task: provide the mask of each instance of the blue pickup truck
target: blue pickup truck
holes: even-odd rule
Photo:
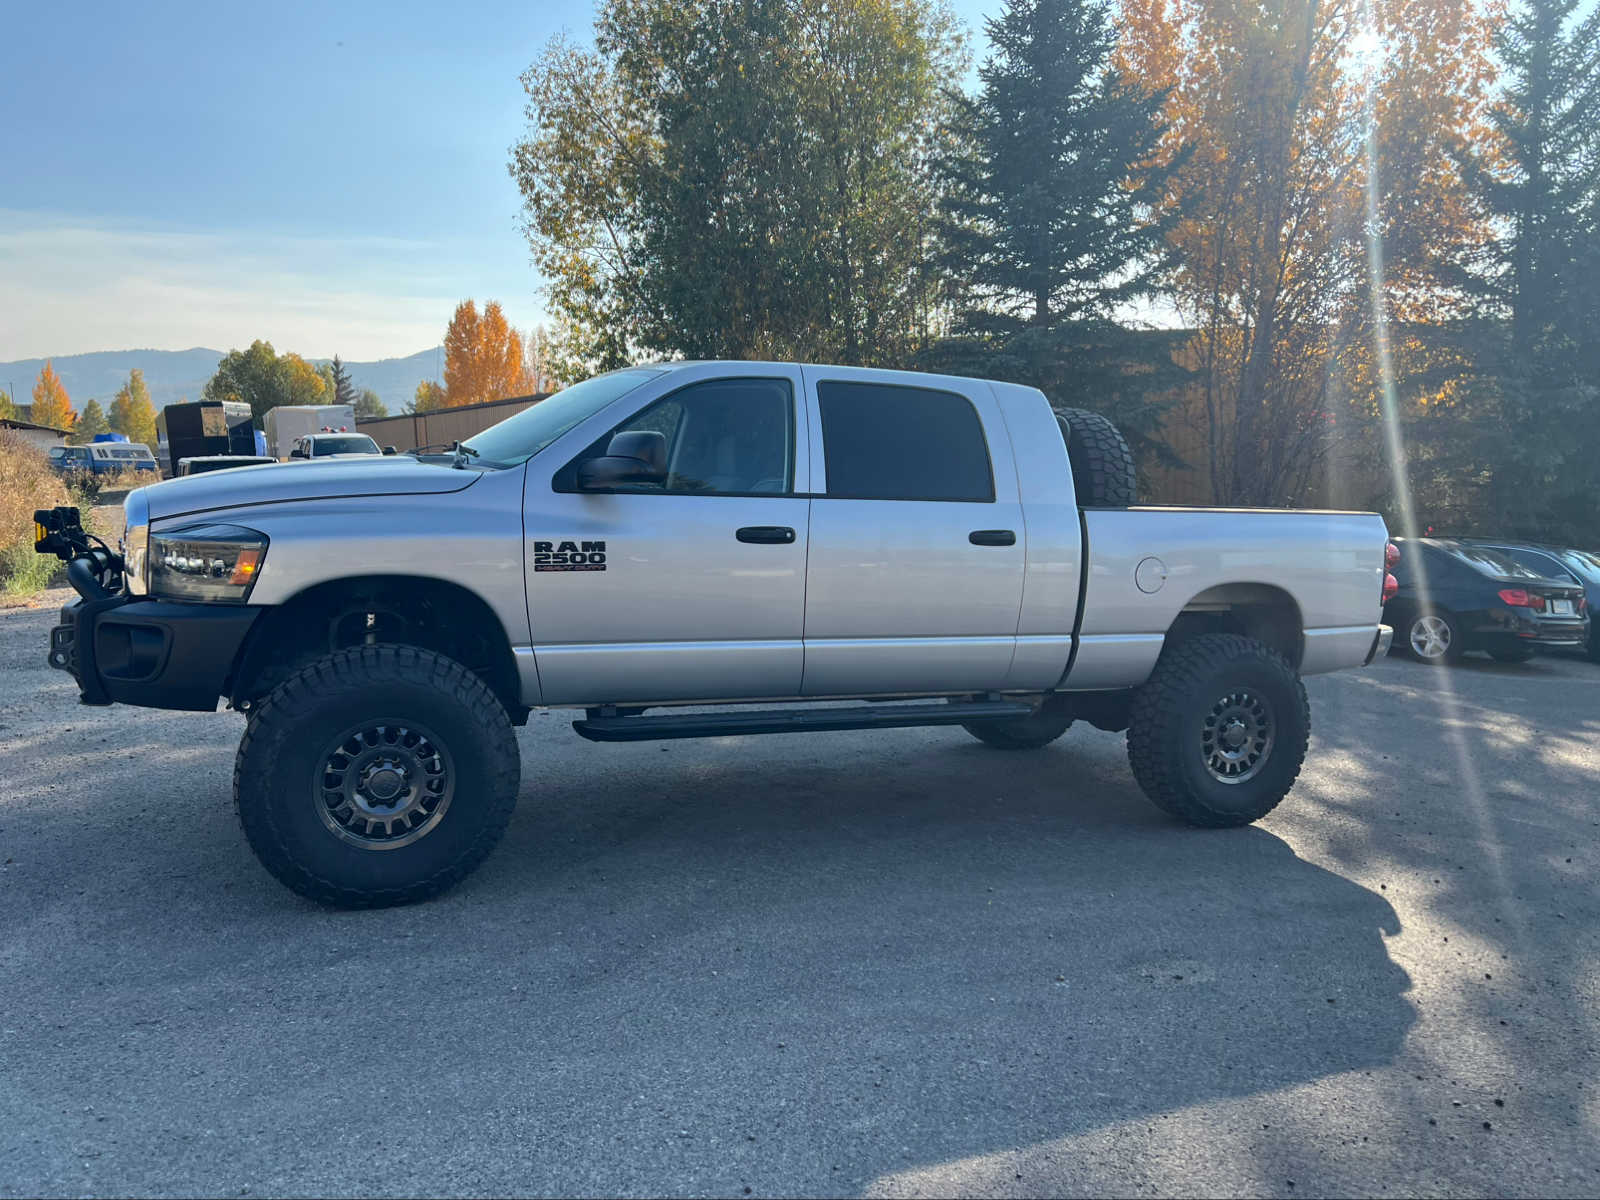
[[[79,446],[56,446],[49,449],[49,463],[55,471],[64,475],[115,475],[130,470],[158,474],[158,465],[147,445],[122,441],[105,441]]]

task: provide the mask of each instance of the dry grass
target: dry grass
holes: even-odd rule
[[[0,595],[27,595],[44,587],[59,564],[55,559],[35,554],[33,516],[35,509],[72,503],[73,499],[64,481],[49,468],[46,453],[30,444],[11,430],[0,430]]]

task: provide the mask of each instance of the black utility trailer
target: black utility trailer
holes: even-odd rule
[[[241,402],[202,401],[167,405],[157,414],[157,459],[167,477],[177,477],[181,459],[217,455],[256,455],[257,449],[250,405]]]

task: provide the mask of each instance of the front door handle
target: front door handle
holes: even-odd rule
[[[1013,546],[1016,542],[1016,536],[1014,531],[1005,529],[981,530],[972,531],[969,535],[969,542],[974,545],[983,546]]]
[[[736,532],[736,539],[743,543],[766,544],[793,544],[796,539],[796,532],[792,527],[770,526],[751,526],[739,528]]]

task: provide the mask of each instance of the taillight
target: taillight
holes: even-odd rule
[[[1586,614],[1587,604],[1587,599],[1586,594],[1579,596],[1576,602],[1576,612],[1580,615]]]
[[[1385,605],[1394,597],[1398,590],[1399,585],[1393,574],[1385,573],[1382,591],[1382,600]]]
[[[1542,612],[1546,607],[1545,598],[1541,595],[1531,593],[1523,589],[1501,589],[1499,594],[1500,599],[1510,607],[1525,607]]]
[[[1386,544],[1385,553],[1385,570],[1392,572],[1394,568],[1400,560],[1401,554],[1400,549],[1396,544],[1391,541]]]

